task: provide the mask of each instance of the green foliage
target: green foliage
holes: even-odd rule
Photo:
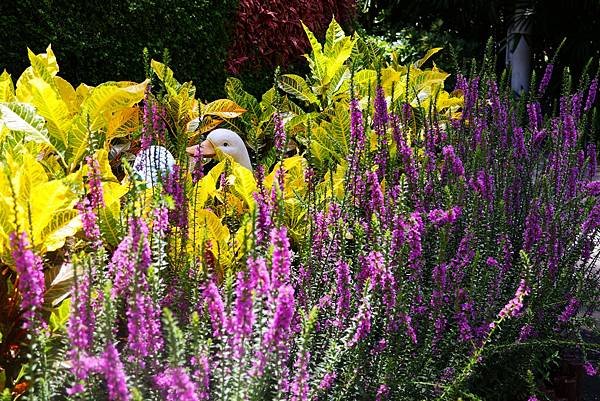
[[[125,80],[142,81],[144,77],[143,48],[148,47],[150,56],[156,57],[162,53],[164,48],[168,48],[174,61],[172,67],[185,81],[194,80],[203,99],[221,98],[226,75],[225,66],[231,26],[238,0],[207,0],[197,1],[175,0],[109,0],[100,2],[56,0],[25,0],[0,2],[0,70],[7,68],[10,73],[19,75],[26,67],[24,50],[28,47],[37,53],[45,49],[48,43],[54,44],[58,57],[62,60],[63,76],[71,82],[84,82],[94,85],[111,80]]]

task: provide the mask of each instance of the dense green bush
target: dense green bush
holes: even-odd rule
[[[102,1],[38,0],[0,1],[0,70],[4,68],[17,77],[28,65],[25,48],[29,47],[36,53],[42,52],[50,42],[57,56],[62,62],[61,76],[72,82],[83,82],[94,85],[109,80],[142,80],[144,76],[143,48],[148,47],[151,57],[160,57],[164,48],[168,48],[173,61],[170,65],[179,78],[194,81],[200,98],[210,99],[222,96],[226,77],[225,64],[229,42],[230,25],[237,7],[237,0],[106,0]]]

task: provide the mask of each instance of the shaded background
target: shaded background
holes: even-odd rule
[[[58,59],[62,76],[75,84],[83,82],[93,85],[109,80],[142,80],[144,76],[142,49],[147,46],[151,57],[161,59],[165,47],[170,51],[170,65],[180,81],[192,80],[198,89],[198,97],[208,100],[224,96],[223,85],[228,75],[238,75],[246,84],[250,92],[259,94],[272,83],[274,66],[281,65],[288,71],[303,71],[305,64],[301,56],[309,48],[299,21],[303,20],[321,38],[333,14],[348,31],[357,30],[363,36],[371,37],[385,54],[395,50],[404,62],[416,59],[429,48],[441,46],[446,50],[436,55],[435,62],[443,69],[454,73],[455,64],[449,48],[454,48],[460,67],[466,66],[472,58],[481,59],[488,37],[495,40],[499,66],[503,67],[507,30],[516,9],[525,9],[532,33],[526,39],[532,50],[533,70],[541,71],[564,37],[566,42],[557,59],[559,68],[568,64],[576,77],[591,57],[595,57],[594,69],[600,54],[600,0],[496,0],[486,1],[440,0],[420,1],[384,0],[101,0],[70,1],[66,0],[1,0],[0,5],[0,71],[5,67],[15,80],[28,65],[27,46],[39,54],[51,42]]]

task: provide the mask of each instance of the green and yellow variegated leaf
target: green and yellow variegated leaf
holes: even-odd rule
[[[77,99],[77,94],[75,90],[71,84],[67,81],[59,76],[55,76],[54,81],[60,97],[66,104],[70,113],[73,115],[79,110],[79,103]]]
[[[198,103],[195,99],[195,89],[189,81],[180,86],[179,92],[175,93],[174,92],[170,93],[167,99],[167,108],[170,116],[174,118],[177,125],[182,127],[187,125],[190,121],[198,116]]]
[[[249,170],[234,162],[232,165],[232,174],[234,178],[234,181],[232,189],[235,194],[240,196],[251,209],[253,209],[255,203],[253,197],[253,193],[256,191],[257,187],[256,181],[252,172]]]
[[[302,22],[302,26],[310,42],[312,51],[316,54],[322,54],[322,46],[321,44],[316,38],[310,29],[303,23]]]
[[[139,128],[140,121],[139,116],[139,108],[136,106],[133,107],[125,108],[114,113],[109,121],[106,134],[106,141],[105,146],[108,147],[112,139],[124,137],[128,136],[137,131]]]
[[[296,241],[300,241],[306,238],[306,221],[305,217],[307,208],[302,203],[302,201],[296,198],[287,198],[284,202],[285,221],[292,238]]]
[[[41,252],[52,251],[60,248],[64,245],[66,238],[73,236],[81,227],[81,220],[78,211],[74,209],[69,210],[61,210],[54,213],[49,223],[42,231],[37,239],[39,241],[43,244],[43,248]]]
[[[299,99],[309,103],[310,104],[318,104],[318,99],[312,92],[307,83],[303,78],[297,75],[293,74],[285,74],[280,77],[279,84],[281,89],[290,94],[293,95]]]
[[[146,80],[141,83],[123,86],[115,82],[110,82],[104,83],[92,89],[90,94],[83,102],[81,106],[81,116],[89,116],[90,124],[90,130],[95,131],[106,126],[112,114],[121,109],[130,107],[142,100],[147,85],[150,81]]]
[[[269,189],[274,185],[276,175],[278,170],[283,169],[284,175],[284,199],[297,197],[297,194],[303,194],[306,190],[305,172],[307,165],[307,161],[301,156],[297,155],[285,159],[274,166],[270,174],[266,176],[263,182],[265,187]]]
[[[337,75],[340,69],[346,69],[345,64],[352,52],[352,50],[356,41],[349,37],[345,37],[345,38],[335,43],[333,47],[333,51],[331,55],[327,55],[327,73],[325,78],[322,82],[323,85],[329,84],[333,77]]]
[[[427,51],[427,52],[422,58],[418,60],[414,63],[415,67],[419,68],[423,66],[428,59],[438,52],[443,49],[440,47],[438,48],[433,48]]]
[[[13,102],[15,99],[15,91],[13,82],[10,74],[5,70],[0,75],[0,102]]]
[[[229,99],[233,101],[241,107],[248,111],[240,117],[244,120],[251,119],[252,117],[257,118],[261,115],[261,108],[256,98],[244,90],[242,82],[238,78],[228,77],[225,86],[225,90]]]
[[[122,239],[124,234],[120,219],[115,218],[118,214],[118,209],[114,203],[113,205],[107,206],[99,210],[98,215],[99,218],[98,223],[102,239],[108,244],[113,247],[117,246]]]
[[[206,209],[196,208],[190,214],[189,224],[190,228],[190,237],[188,243],[188,251],[192,252],[196,254],[200,254],[206,243],[210,243],[210,250],[213,254],[221,267],[225,267],[231,263],[232,256],[232,252],[229,245],[230,234],[229,230],[214,213]]]
[[[173,89],[178,94],[181,84],[174,78],[174,72],[166,65],[155,60],[151,60],[151,67],[157,76],[165,85],[169,89]]]
[[[30,102],[33,96],[32,97],[31,91],[29,85],[29,81],[36,78],[33,68],[31,66],[26,68],[18,79],[16,83],[16,89],[15,91],[17,100],[20,102]]]
[[[38,113],[46,119],[46,127],[51,141],[58,150],[62,152],[66,150],[68,134],[72,121],[68,106],[62,99],[56,89],[41,78],[35,78],[29,81],[31,93],[33,94],[32,103],[36,108]]]
[[[335,44],[341,40],[345,38],[345,34],[341,26],[337,22],[334,18],[333,18],[328,27],[326,32],[326,36],[324,52],[326,54],[330,54],[333,50]]]
[[[217,185],[220,175],[224,171],[226,162],[225,161],[221,161],[214,167],[198,182],[193,190],[195,203],[195,208],[204,208],[206,201],[214,196],[217,190]]]
[[[234,102],[228,99],[219,99],[205,105],[202,109],[202,114],[221,118],[225,119],[229,119],[238,117],[243,114],[246,110]]]
[[[80,107],[84,100],[87,99],[91,92],[94,87],[82,83],[75,89],[76,97],[77,109],[79,110]]]
[[[25,141],[31,141],[47,145],[54,148],[49,139],[44,118],[37,114],[35,109],[31,104],[11,102],[9,103],[0,103],[0,126],[4,126],[10,130],[22,134],[24,137]]]

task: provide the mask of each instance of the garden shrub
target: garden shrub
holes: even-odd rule
[[[204,99],[221,98],[226,77],[225,64],[231,29],[230,22],[235,14],[237,0],[209,0],[193,1],[171,0],[132,0],[122,1],[110,0],[99,2],[54,0],[40,1],[39,0],[0,2],[0,65],[14,75],[19,75],[27,66],[25,49],[30,48],[36,53],[45,49],[50,42],[61,61],[63,77],[72,82],[83,82],[94,85],[110,80],[144,80],[143,48],[147,47],[151,56],[156,57],[162,54],[165,48],[169,49],[172,59],[171,67],[185,80],[193,80],[199,89],[199,95]]]
[[[246,69],[254,70],[267,67],[271,69],[277,66],[285,67],[299,60],[301,56],[309,48],[309,44],[302,28],[301,22],[305,23],[319,38],[323,35],[331,19],[335,17],[341,24],[348,24],[352,21],[355,10],[355,0],[328,0],[308,1],[304,0],[288,1],[271,1],[267,3],[255,0],[241,0],[238,6],[232,45],[229,49],[227,67],[230,72],[237,73]]]

